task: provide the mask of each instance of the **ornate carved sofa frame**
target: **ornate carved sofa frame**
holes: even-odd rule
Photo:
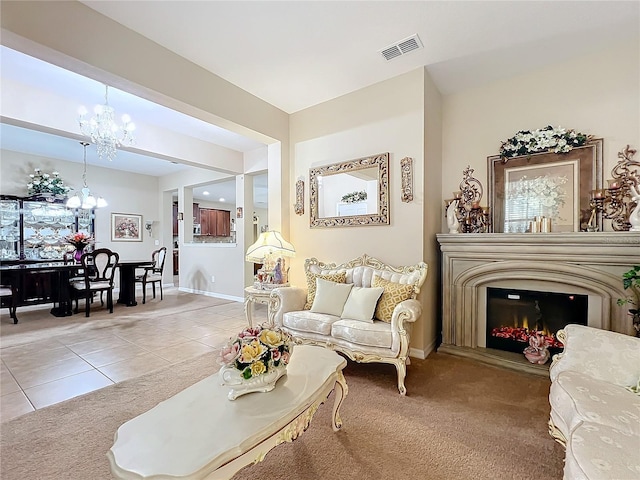
[[[406,366],[409,362],[408,353],[412,323],[418,319],[422,312],[421,304],[416,298],[427,275],[427,265],[423,262],[410,266],[392,267],[366,254],[343,264],[324,263],[312,258],[305,260],[305,273],[324,274],[346,272],[346,282],[358,287],[370,288],[373,276],[377,275],[392,282],[413,285],[413,293],[410,298],[397,304],[393,312],[390,323],[375,320],[371,323],[346,319],[331,315],[303,310],[307,296],[307,289],[298,287],[276,288],[271,294],[269,304],[269,321],[274,325],[280,326],[292,335],[298,344],[319,345],[342,353],[352,360],[363,363],[375,362],[394,364],[397,370],[397,383],[400,394],[405,396],[406,392],[404,381],[406,374]]]

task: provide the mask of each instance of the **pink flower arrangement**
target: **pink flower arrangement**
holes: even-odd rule
[[[235,368],[240,371],[243,378],[247,379],[264,374],[272,369],[289,363],[293,343],[290,335],[276,327],[265,327],[259,326],[248,328],[239,333],[235,338],[231,338],[228,344],[220,352],[220,364]]]
[[[77,232],[66,237],[66,242],[74,246],[78,250],[82,250],[87,246],[93,243],[94,241],[93,237],[83,232]]]

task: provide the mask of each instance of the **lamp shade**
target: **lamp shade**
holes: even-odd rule
[[[246,256],[246,261],[256,263],[264,263],[265,258],[269,255],[291,257],[295,256],[295,249],[293,245],[285,240],[283,238],[280,232],[274,231],[268,231],[260,234],[258,240],[247,249]]]

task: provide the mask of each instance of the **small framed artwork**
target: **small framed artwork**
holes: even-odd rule
[[[111,213],[111,241],[126,241],[133,242],[142,241],[142,215],[119,213]]]

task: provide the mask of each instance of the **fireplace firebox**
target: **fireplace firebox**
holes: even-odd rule
[[[588,325],[588,295],[496,288],[488,287],[487,292],[487,310],[486,347],[490,348],[520,353],[528,346],[529,337],[536,332],[541,332],[545,337],[549,346],[550,353],[555,354],[562,350],[562,344],[556,338],[556,332],[570,323],[575,323],[583,325]]]

